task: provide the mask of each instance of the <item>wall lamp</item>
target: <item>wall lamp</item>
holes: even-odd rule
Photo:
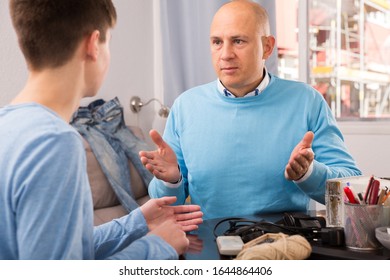
[[[140,98],[141,97],[135,96],[131,98],[130,103],[130,108],[133,113],[137,113],[140,112],[141,108],[149,104],[153,101],[155,101],[159,103],[161,107],[160,108],[158,112],[159,116],[165,118],[167,118],[169,114],[170,110],[169,107],[168,107],[161,103],[162,102],[155,98],[150,99],[145,103],[143,103]]]

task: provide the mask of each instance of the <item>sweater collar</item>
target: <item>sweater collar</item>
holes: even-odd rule
[[[243,98],[252,96],[256,96],[262,93],[264,90],[268,85],[270,81],[270,80],[267,69],[264,66],[264,77],[262,81],[260,83],[255,90],[252,91],[247,93]],[[239,98],[233,94],[226,89],[220,80],[220,79],[217,80],[218,92],[224,96],[232,98]]]

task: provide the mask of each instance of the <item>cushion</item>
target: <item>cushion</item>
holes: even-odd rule
[[[95,215],[94,219],[95,225],[101,224],[124,215],[128,213],[121,205],[116,195],[108,181],[88,142],[84,139],[83,141],[86,153],[87,163],[87,171],[92,194],[93,204]],[[128,162],[129,167],[132,191],[136,200],[140,206],[150,199],[147,190],[147,188],[143,182],[141,177],[130,160]],[[131,126],[129,127],[136,136],[144,141],[142,130],[138,127]]]
[[[96,226],[107,222],[125,215],[129,213],[125,209],[122,205],[116,205],[118,206],[109,207],[95,210],[94,213],[94,225]]]
[[[94,209],[97,209],[114,206],[120,204],[120,203],[116,195],[102,170],[98,161],[91,149],[89,143],[85,140],[83,140],[86,153],[87,163],[87,171],[90,185],[91,189]]]

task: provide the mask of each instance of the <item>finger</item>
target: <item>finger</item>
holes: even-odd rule
[[[314,159],[314,154],[312,150],[312,149],[308,148],[310,149],[306,149],[300,152],[298,156],[297,155],[296,160],[299,164],[304,169],[304,173],[306,173],[309,167],[312,163]]]
[[[200,237],[196,234],[187,234],[187,238],[191,241],[198,242],[198,241],[202,243],[203,243],[201,239],[198,238]]]
[[[172,180],[169,175],[166,171],[164,168],[164,170],[160,170],[155,167],[157,166],[153,166],[153,169],[152,174],[157,178],[163,181],[167,182],[171,182]]]
[[[190,242],[189,247],[187,252],[196,253],[201,252],[203,248],[203,244],[197,243],[195,243],[190,240]]]
[[[303,170],[308,168],[310,164],[310,162],[308,158],[307,158],[303,155],[298,155],[295,159],[292,164],[293,169],[299,172],[301,172]]]
[[[185,213],[198,211],[200,210],[200,206],[198,205],[176,205],[178,206],[173,206],[175,214],[176,213]]]
[[[154,169],[159,170],[159,172],[165,172],[166,170],[166,166],[162,164],[161,165],[161,161],[154,159],[150,159],[142,157],[141,160],[141,162],[145,165],[147,164],[153,166]]]
[[[151,171],[154,176],[159,179],[166,182],[170,182],[172,180],[170,180],[168,175],[164,172],[160,172],[160,171],[154,168],[153,167],[153,171]]]
[[[141,160],[142,164],[152,173],[158,172],[157,176],[158,175],[160,175],[160,174],[165,172],[166,170],[163,168],[159,166],[148,160]]]
[[[201,218],[198,218],[194,219],[180,221],[177,221],[178,224],[184,227],[195,226],[193,225],[197,226],[203,223],[203,219]]]
[[[140,151],[139,153],[139,157],[148,157],[146,156],[148,152],[146,151]]]
[[[155,173],[154,166],[150,164],[145,164],[145,168],[150,172],[157,177]]]
[[[140,158],[140,159],[143,165],[146,165],[149,161],[147,160],[149,159],[143,156],[141,157]]]
[[[286,179],[290,180],[294,180],[296,179],[298,175],[292,168],[290,164],[289,163],[286,167],[285,171],[286,175]]]
[[[193,231],[198,229],[199,227],[196,225],[190,225],[186,226],[182,226],[182,230],[185,232]]]
[[[156,151],[140,151],[139,153],[139,157],[141,158],[143,157],[149,159],[153,159],[155,157]]]
[[[201,218],[203,217],[203,213],[199,211],[195,212],[182,214],[176,214],[175,217],[177,221],[183,221],[195,219]]]
[[[312,162],[312,160],[309,160],[303,156],[299,158],[299,161],[295,162],[295,164],[293,167],[294,170],[298,175],[300,177],[304,176],[307,172]]]
[[[287,164],[285,172],[287,173],[288,177],[285,177],[288,179],[295,180],[295,181],[300,179],[301,178],[307,173],[310,163],[306,161],[305,162],[305,163],[301,165],[298,161],[294,161]]]
[[[196,235],[188,234],[186,235],[188,239],[190,242],[190,247],[193,247],[195,249],[202,249],[203,247],[203,241]]]
[[[190,243],[190,245],[192,245],[196,247],[202,248],[203,246],[203,242],[197,235],[187,234],[187,238],[189,239]]]
[[[314,137],[314,133],[312,131],[308,131],[304,136],[301,142],[302,149],[303,148],[311,148]]]
[[[181,227],[183,231],[187,232],[195,230],[196,230],[200,227],[198,225],[202,223],[204,221],[200,219],[199,221],[195,221],[191,223],[189,221],[183,222],[178,222],[178,223]]]
[[[154,169],[160,173],[160,174],[165,176],[169,181],[170,182],[174,182],[178,181],[181,176],[180,172],[177,166],[177,164],[170,164],[161,160],[148,160],[148,164],[153,165]]]
[[[306,159],[310,161],[313,160],[315,155],[313,150],[310,148],[305,148],[307,149],[303,149],[299,151],[299,155],[300,155]]]
[[[159,133],[155,130],[151,130],[149,133],[150,136],[152,140],[157,146],[159,148],[164,148],[166,144]]]
[[[166,170],[166,169],[158,165],[154,164],[150,162],[148,162],[148,166],[149,165],[153,166],[154,171],[158,172],[160,174],[164,173]]]
[[[291,165],[291,168],[295,175],[294,174],[294,178],[298,177],[303,171],[303,167],[298,164],[299,163],[293,162],[295,163]]]
[[[158,198],[156,201],[156,203],[160,206],[166,206],[171,204],[175,202],[176,202],[177,198],[176,196],[163,196],[165,197]]]

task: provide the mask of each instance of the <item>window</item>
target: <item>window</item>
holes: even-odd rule
[[[338,120],[390,119],[390,1],[378,0],[374,1],[358,0],[276,0],[277,41],[278,51],[278,70],[281,77],[292,79],[302,79],[298,71],[299,63],[306,63],[308,69],[307,82],[321,92]],[[302,8],[298,1],[303,1],[307,4],[303,5],[307,9],[307,30],[299,30],[300,40],[305,40],[308,47],[306,62],[299,58],[299,54],[298,27],[298,10]]]

